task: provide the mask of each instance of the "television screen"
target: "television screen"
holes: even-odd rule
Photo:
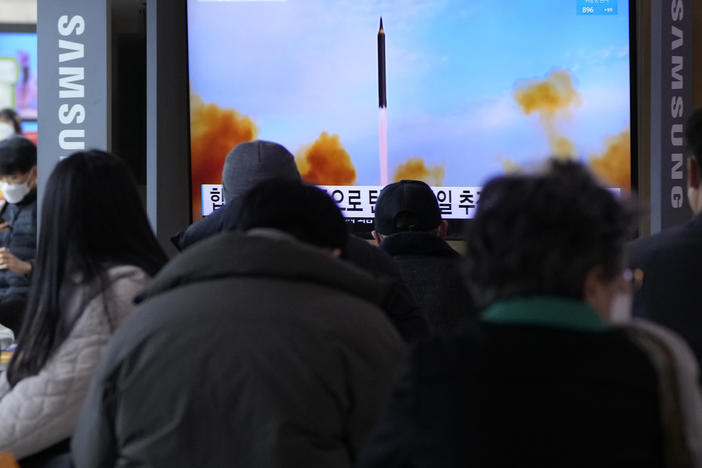
[[[221,171],[225,156],[239,142],[258,138],[280,142],[294,154],[304,180],[326,187],[352,223],[370,225],[379,189],[389,182],[404,179],[422,179],[433,186],[446,220],[472,218],[482,185],[489,177],[535,167],[549,156],[583,159],[611,188],[628,188],[631,182],[629,1],[623,0],[388,0],[343,0],[331,2],[323,0],[188,0],[188,28],[193,216],[195,220],[221,206]]]
[[[36,120],[30,120],[28,121],[22,121],[21,124],[22,134],[31,140],[36,144],[38,144],[38,125]]]
[[[12,32],[4,31],[0,30],[0,109],[5,108],[15,109],[23,120],[37,120],[37,37],[35,32]]]

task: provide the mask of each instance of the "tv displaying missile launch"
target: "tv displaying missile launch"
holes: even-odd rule
[[[23,31],[18,31],[14,29],[32,29],[30,28],[14,27],[0,25],[0,108],[10,108],[17,111],[21,119],[26,120],[36,121],[37,117],[37,36],[35,32]]]
[[[238,143],[258,138],[283,143],[294,155],[303,180],[325,187],[352,223],[370,225],[378,192],[384,184],[403,179],[421,179],[433,186],[445,219],[465,219],[473,217],[482,184],[492,176],[536,168],[548,157],[582,159],[610,188],[627,189],[631,184],[629,0],[375,0],[188,0],[188,54],[190,77],[191,168],[194,220],[222,206],[221,171],[227,153]]]

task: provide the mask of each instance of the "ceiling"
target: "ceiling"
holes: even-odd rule
[[[36,24],[37,18],[37,0],[0,0],[0,23],[21,23]]]
[[[37,20],[37,0],[0,0],[0,23],[23,23],[36,24]],[[126,25],[133,24],[134,29],[140,29],[135,23],[140,21],[141,12],[145,4],[145,0],[112,0],[112,8],[113,22],[117,23],[121,28],[132,29]]]

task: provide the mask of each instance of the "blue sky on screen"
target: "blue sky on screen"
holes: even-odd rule
[[[19,61],[20,52],[28,54],[29,58],[29,79],[30,85],[36,85],[37,75],[37,38],[36,33],[20,33],[0,32],[0,57],[7,58],[11,58]],[[36,118],[36,95],[27,103],[31,110],[30,113],[32,118]],[[19,109],[21,113],[26,113],[27,110]]]
[[[37,38],[35,33],[16,33],[0,32],[0,57],[11,57],[17,59],[19,50],[30,53],[30,61],[32,70],[36,70],[37,66]]]
[[[443,165],[446,170],[445,185],[479,185],[487,177],[502,172],[505,158],[528,165],[549,154],[547,140],[537,115],[524,115],[513,100],[513,91],[518,82],[543,78],[554,69],[570,70],[583,103],[558,120],[559,130],[573,140],[580,157],[603,151],[605,138],[625,130],[629,124],[628,1],[619,1],[617,16],[577,16],[575,0],[337,0],[291,0],[280,2],[204,2],[189,0],[189,52],[191,86],[203,99],[251,116],[260,129],[259,137],[284,143],[292,152],[316,139],[322,131],[339,134],[358,171],[357,184],[378,184],[377,34],[379,16],[384,16],[387,57],[388,147],[391,169],[411,157],[421,157],[430,165]]]

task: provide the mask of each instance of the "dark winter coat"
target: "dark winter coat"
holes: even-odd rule
[[[296,242],[224,233],[195,245],[169,263],[156,278],[134,315],[115,335],[99,367],[72,443],[76,467],[227,467],[349,467],[354,461],[359,447],[376,422],[405,350],[405,344],[377,305],[385,301],[386,284],[320,250]]]
[[[359,238],[350,235],[344,250],[344,259],[377,277],[395,280],[394,291],[382,306],[389,318],[403,338],[409,343],[413,343],[430,336],[430,328],[425,313],[403,282],[397,266],[390,257],[378,248]],[[219,233],[236,229],[238,217],[240,199],[236,199],[190,226],[184,231],[172,236],[171,240],[179,250],[183,250],[199,242]]]
[[[390,320],[395,326],[402,337],[409,343],[413,343],[430,337],[431,331],[425,312],[417,302],[413,295],[403,280],[401,273],[396,262],[386,252],[364,240],[353,236],[349,236],[343,254],[344,259],[379,278],[393,279],[394,283],[393,292],[383,306]]]
[[[172,243],[181,251],[200,241],[208,238],[218,233],[235,229],[239,210],[238,203],[236,200],[226,204],[219,209],[214,211],[207,216],[192,224],[184,231],[179,232],[171,237]]]
[[[685,339],[693,351],[698,361],[702,363],[702,317],[701,302],[697,296],[702,276],[702,214],[698,216],[686,224],[668,229],[656,235],[640,239],[631,244],[629,254],[631,268],[641,269],[644,275],[642,283],[634,295],[633,314],[637,317],[644,318],[658,323],[675,331]]]
[[[7,247],[10,252],[21,260],[27,261],[35,258],[36,247],[37,215],[37,193],[34,189],[18,203],[14,204],[7,203],[0,217],[9,224],[10,229],[0,233],[0,247]],[[29,287],[29,277],[6,270],[0,270],[0,302],[23,300],[27,295]]]
[[[467,319],[475,319],[477,314],[462,271],[462,260],[459,254],[449,246],[447,242],[432,233],[418,232],[401,232],[384,237],[380,247],[394,258],[399,267],[402,278],[424,311],[435,333],[440,335],[452,333],[460,321]]]
[[[415,346],[410,363],[396,387],[382,422],[361,456],[359,468],[566,467],[663,467],[663,430],[656,372],[647,354],[631,341],[626,331],[611,329],[588,307],[574,301],[540,299],[512,305],[512,320],[487,320],[481,326],[464,330],[456,337],[438,339]]]

